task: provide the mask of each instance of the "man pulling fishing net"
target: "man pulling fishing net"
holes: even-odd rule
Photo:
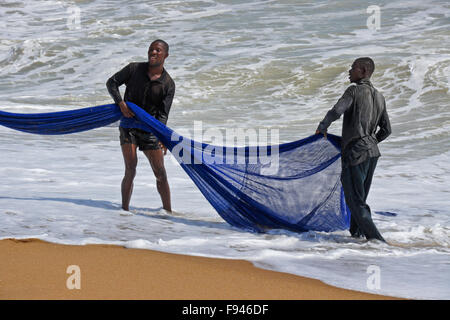
[[[107,80],[107,88],[114,101],[120,108],[124,116],[120,123],[120,142],[125,165],[125,173],[121,184],[122,208],[128,212],[133,188],[133,181],[136,173],[137,161],[137,148],[143,152],[149,161],[156,178],[157,189],[161,197],[163,208],[167,211],[171,212],[170,190],[164,164],[164,156],[167,151],[166,147],[158,140],[154,134],[144,130],[145,126],[133,118],[133,113],[124,100],[135,103],[162,123],[166,125],[175,92],[175,83],[164,68],[164,63],[169,54],[169,45],[164,41],[159,39],[152,42],[148,51],[148,62],[131,63]],[[123,84],[127,85],[123,100],[119,88]]]
[[[350,82],[357,85],[348,87],[343,95],[336,104],[326,115],[317,128],[316,134],[322,134],[326,137],[328,128],[332,122],[338,119],[344,114],[342,133],[342,168],[341,179],[346,201],[351,213],[350,232],[353,237],[365,236],[368,240],[375,239],[385,241],[372,221],[370,208],[366,202],[375,168],[380,154],[377,144],[387,138],[391,133],[391,128],[383,95],[374,88],[370,80],[375,68],[373,60],[367,57],[355,59],[349,72]]]

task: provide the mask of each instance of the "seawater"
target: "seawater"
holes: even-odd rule
[[[258,129],[278,130],[280,143],[297,140],[313,134],[319,122],[349,85],[347,72],[354,59],[360,56],[371,56],[377,65],[372,82],[385,96],[394,134],[379,146],[382,152],[368,200],[373,212],[394,212],[397,216],[373,214],[373,219],[390,245],[350,238],[347,231],[294,233],[283,230],[273,230],[263,234],[248,233],[230,226],[222,220],[171,156],[166,156],[166,165],[172,193],[174,216],[164,214],[151,170],[145,157],[140,155],[130,215],[120,209],[120,183],[123,172],[117,124],[87,132],[63,136],[42,136],[23,133],[0,127],[0,238],[35,237],[52,242],[76,244],[106,243],[185,254],[247,260],[259,267],[316,278],[340,287],[402,297],[426,299],[450,299],[450,138],[450,4],[446,1],[262,1],[134,1],[127,4],[103,0],[81,1],[7,1],[0,2],[0,110],[24,113],[62,111],[112,102],[104,85],[108,77],[131,61],[145,61],[148,44],[156,38],[165,39],[171,46],[166,68],[176,82],[177,90],[167,125],[179,133],[193,132],[194,121],[202,121],[203,129]],[[370,5],[379,6],[380,29],[374,30],[367,25]],[[379,286],[370,286],[373,266],[379,269]],[[340,135],[342,120],[332,125],[329,132]]]

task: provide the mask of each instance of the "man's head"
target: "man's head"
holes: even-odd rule
[[[364,78],[370,78],[374,71],[375,67],[375,65],[372,59],[368,57],[363,57],[356,59],[353,63],[350,70],[349,71],[349,76],[350,82],[354,83],[359,81]]]
[[[163,65],[165,60],[169,55],[169,45],[163,40],[159,39],[154,41],[150,44],[148,51],[148,61],[150,65],[150,66],[155,67]]]

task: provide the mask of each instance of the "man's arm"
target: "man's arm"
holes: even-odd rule
[[[168,116],[173,100],[175,93],[175,84],[172,82],[169,88],[165,97],[162,102],[163,106],[159,111],[156,117],[156,119],[166,125],[167,124]]]
[[[354,92],[354,86],[349,86],[343,95],[333,107],[333,108],[329,110],[323,120],[319,124],[316,131],[316,134],[323,133],[326,137],[327,130],[331,123],[340,118],[343,113],[351,106],[353,102]]]
[[[376,138],[378,142],[379,143],[387,138],[391,133],[392,132],[389,118],[387,112],[386,108],[385,106],[379,122],[379,126],[380,128],[376,134]]]
[[[132,73],[131,68],[131,64],[128,65],[108,79],[106,86],[109,93],[113,99],[115,103],[119,105],[121,111],[125,117],[133,117],[134,115],[131,110],[130,110],[121,96],[119,89],[120,86],[128,81]]]

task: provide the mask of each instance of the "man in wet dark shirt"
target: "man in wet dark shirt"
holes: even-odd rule
[[[350,233],[354,237],[365,236],[368,240],[375,239],[385,241],[373,222],[370,209],[366,202],[373,176],[380,153],[377,144],[387,138],[392,133],[383,95],[376,90],[371,83],[370,79],[375,67],[373,60],[367,57],[355,59],[349,74],[350,82],[357,85],[348,87],[343,95],[320,123],[315,134],[324,134],[325,138],[330,124],[344,114],[342,133],[342,167],[341,180],[343,187],[346,201],[351,213]]]
[[[118,104],[124,116],[120,123],[120,142],[125,164],[125,174],[121,184],[122,202],[122,208],[128,212],[133,186],[133,181],[136,173],[137,159],[137,147],[145,154],[149,161],[156,178],[157,189],[161,197],[164,209],[171,212],[170,190],[164,165],[164,156],[167,150],[152,133],[144,131],[143,126],[133,118],[133,114],[124,101],[132,102],[166,125],[175,92],[175,83],[164,68],[164,62],[169,53],[169,45],[164,41],[159,39],[152,42],[148,51],[148,62],[131,63],[108,79],[106,84],[108,91],[116,104]],[[119,88],[122,84],[126,85],[124,99],[122,99]]]

